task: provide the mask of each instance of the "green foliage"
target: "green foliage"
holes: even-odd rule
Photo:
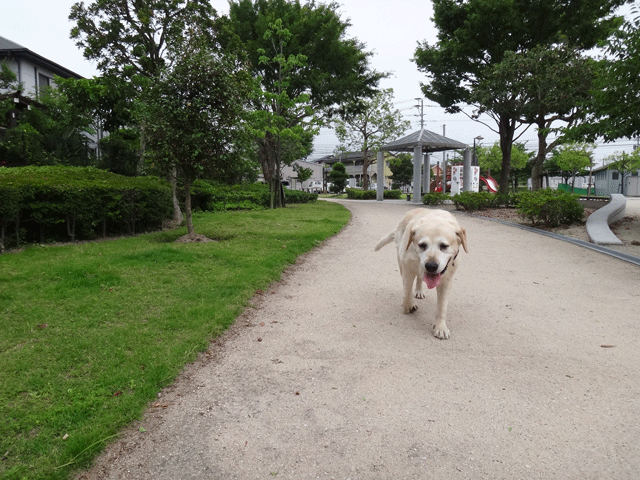
[[[393,188],[400,188],[404,186],[410,185],[413,179],[413,162],[411,154],[399,154],[399,155],[389,160],[389,167],[392,173]]]
[[[228,185],[202,180],[196,180],[192,186],[192,206],[193,210],[210,211],[251,210],[269,208],[270,204],[270,190],[267,184],[250,184]],[[315,202],[319,195],[301,191],[285,189],[285,196],[287,204],[299,204]]]
[[[400,199],[402,195],[402,194],[401,190],[393,189],[389,190],[384,190],[383,193],[383,198],[386,199]]]
[[[628,22],[611,37],[606,47],[608,56],[598,62],[596,79],[592,89],[590,101],[585,102],[588,112],[579,125],[572,127],[563,133],[573,140],[595,141],[600,137],[609,142],[623,137],[632,138],[640,135],[640,117],[636,114],[640,109],[640,26],[637,19]]]
[[[516,208],[521,216],[535,225],[541,224],[548,227],[555,227],[561,224],[569,225],[583,221],[584,215],[584,207],[579,203],[576,195],[558,190],[546,189],[542,189],[534,192],[529,191],[518,194]]]
[[[138,133],[132,129],[121,129],[111,133],[100,141],[101,151],[102,155],[99,162],[98,167],[103,168],[119,175],[134,176],[137,174],[137,166],[139,158],[139,151],[140,139]]]
[[[341,162],[336,162],[332,167],[331,171],[328,173],[328,177],[332,184],[329,190],[333,193],[341,193],[345,189],[347,181],[349,176],[346,172],[346,166]]]
[[[177,43],[181,41],[189,25],[202,25],[204,34],[210,39],[209,30],[213,21],[214,11],[208,0],[146,2],[134,2],[119,0],[102,0],[94,2],[78,2],[73,5],[69,17],[75,24],[71,31],[71,37],[83,52],[85,58],[97,62],[97,67],[103,74],[129,78],[139,75],[150,77],[157,76],[166,64],[166,58],[162,56]]]
[[[351,199],[362,200],[373,200],[377,198],[377,192],[374,190],[366,190],[346,188],[347,198]]]
[[[8,90],[15,91],[20,90],[20,86],[17,81],[17,76],[11,69],[8,64],[5,60],[0,62],[0,92]],[[4,120],[4,118],[1,119]]]
[[[0,256],[2,291],[0,298],[0,423],[1,479],[64,480],[76,477],[78,469],[88,467],[104,446],[144,412],[162,389],[174,382],[179,373],[217,338],[249,304],[256,291],[265,289],[279,279],[284,269],[328,237],[338,232],[349,219],[348,209],[329,201],[270,211],[196,214],[198,230],[217,242],[183,244],[172,242],[185,233],[185,228],[104,242],[33,248],[14,254]]]
[[[494,195],[487,192],[473,192],[467,191],[452,196],[451,199],[454,203],[457,210],[465,210],[471,212],[493,207]]]
[[[445,201],[450,200],[451,196],[447,194],[443,193],[434,192],[430,192],[423,195],[422,200],[423,204],[432,206],[441,205],[445,203]]]
[[[22,242],[38,242],[85,239],[100,236],[137,232],[158,229],[171,212],[171,193],[168,185],[152,177],[141,177],[133,178],[123,177],[90,167],[21,167],[23,168],[0,169],[0,199],[7,199],[0,208],[0,222],[2,226],[2,237],[5,238],[5,229],[13,227],[12,246],[17,246]]]

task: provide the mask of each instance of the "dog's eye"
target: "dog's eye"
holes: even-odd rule
[[[421,250],[426,250],[428,246],[425,242],[423,242],[418,245]]]
[[[443,244],[440,244],[440,247],[441,251],[444,251],[448,249],[449,247],[449,245],[445,243],[441,243]]]

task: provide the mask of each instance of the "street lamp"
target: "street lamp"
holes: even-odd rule
[[[473,166],[478,166],[477,156],[476,149],[476,140],[480,141],[484,139],[483,138],[482,136],[478,136],[474,138],[473,153],[473,158],[474,156],[473,162]]]

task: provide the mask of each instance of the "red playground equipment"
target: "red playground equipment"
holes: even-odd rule
[[[482,176],[479,177],[480,181],[484,183],[490,193],[497,193],[498,191],[498,185],[496,180],[492,177],[488,175],[486,177]]]

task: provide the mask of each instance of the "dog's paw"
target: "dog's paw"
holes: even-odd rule
[[[409,307],[404,307],[404,312],[405,314],[409,314],[413,313],[418,310],[418,306],[414,304]]]
[[[450,331],[449,330],[446,326],[442,325],[434,325],[433,328],[433,333],[435,337],[444,340],[444,339],[448,339],[450,335]]]
[[[424,299],[426,296],[424,292],[425,291],[420,290],[415,292],[415,298],[420,299]]]

